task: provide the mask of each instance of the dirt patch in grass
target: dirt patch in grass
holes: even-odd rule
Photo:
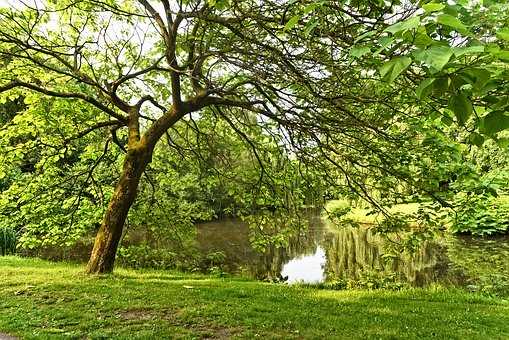
[[[155,314],[152,310],[138,309],[134,309],[125,311],[119,313],[119,317],[124,320],[134,320],[145,321],[157,318],[157,314]]]
[[[15,340],[19,339],[13,336],[7,335],[9,334],[0,333],[0,340]]]
[[[149,309],[138,308],[140,309],[131,309],[122,311],[117,314],[120,319],[127,321],[139,321],[160,320],[164,320],[175,326],[179,326],[187,329],[198,335],[200,339],[229,339],[241,333],[241,329],[237,328],[231,328],[210,324],[201,320],[197,320],[197,322],[186,322],[181,319],[182,311],[178,310],[170,310],[156,311]]]

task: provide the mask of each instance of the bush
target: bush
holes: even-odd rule
[[[5,227],[0,227],[0,255],[5,256],[5,255],[14,254],[16,253],[17,239],[17,235],[15,231],[13,229]]]
[[[223,267],[227,256],[221,252],[214,252],[204,255],[200,254],[195,250],[182,251],[178,253],[172,251],[166,248],[155,248],[146,244],[139,245],[131,245],[119,248],[117,255],[117,259],[119,264],[126,267],[137,268],[170,269],[174,269],[186,271],[197,271],[223,275]]]
[[[466,195],[458,200],[461,207],[458,211],[452,223],[451,229],[455,233],[461,233],[470,234],[478,236],[482,236],[505,233],[509,232],[509,202],[507,197],[486,197],[481,195],[477,196],[472,195],[470,196]]]

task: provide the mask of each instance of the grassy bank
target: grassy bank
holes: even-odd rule
[[[82,267],[14,257],[0,257],[0,331],[29,339],[48,338],[110,338],[226,338],[230,337],[251,338],[257,337],[276,338],[449,338],[491,338],[509,338],[509,301],[486,297],[460,291],[415,289],[397,292],[383,291],[331,291],[247,281],[158,271],[144,271],[118,270],[113,276],[87,277],[82,272]]]
[[[342,217],[346,220],[349,220],[360,223],[365,224],[372,224],[385,218],[379,213],[372,213],[372,209],[368,208],[353,207]],[[391,207],[386,210],[392,214],[398,214],[409,215],[414,214],[418,211],[419,207],[419,203],[407,203],[405,204],[398,204]],[[325,207],[325,211],[330,213],[339,210],[343,209],[349,206],[348,201],[344,200],[331,200],[326,203]]]

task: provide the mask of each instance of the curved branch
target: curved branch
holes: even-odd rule
[[[120,127],[121,123],[117,120],[113,120],[111,121],[100,122],[88,128],[69,138],[65,139],[64,143],[66,144],[73,140],[79,139],[96,130],[104,127],[113,126]]]
[[[20,81],[13,81],[5,85],[0,87],[0,93],[19,87],[25,88],[50,96],[60,98],[73,98],[80,99],[94,106],[110,116],[116,119],[123,124],[127,124],[127,117],[124,116],[116,112],[94,98],[81,93],[65,92],[60,92],[47,89],[37,85],[24,82]]]

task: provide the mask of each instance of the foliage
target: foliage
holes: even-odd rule
[[[154,249],[145,245],[140,245],[136,246],[132,245],[127,247],[120,247],[117,255],[119,264],[127,267],[138,268],[148,268],[171,269],[179,268],[177,257],[177,254],[172,252],[167,249]]]
[[[130,245],[120,247],[118,251],[118,264],[124,267],[140,269],[141,268],[147,268],[167,270],[171,269],[190,272],[198,272],[219,273],[223,274],[222,268],[225,261],[225,254],[221,252],[217,252],[201,255],[194,251],[193,248],[179,249],[175,252],[165,247],[160,248],[144,244],[139,245]]]
[[[391,59],[380,66],[380,73],[383,78],[394,64],[391,77],[387,80],[391,83],[400,75],[406,75],[414,85],[416,96],[423,106],[440,114],[446,124],[449,119],[454,118],[458,124],[471,132],[470,143],[480,145],[485,138],[492,138],[505,148],[505,135],[498,133],[508,128],[506,116],[506,100],[508,63],[507,52],[507,37],[504,33],[508,28],[507,10],[509,5],[506,1],[494,2],[479,2],[459,1],[454,3],[440,1],[422,4],[422,11],[416,13],[406,20],[392,25],[381,32],[374,34],[382,44],[370,41],[369,37],[363,43],[371,48],[369,52],[376,49],[379,55]],[[402,82],[393,86],[400,86],[406,81]]]
[[[451,217],[451,230],[455,233],[469,233],[473,235],[480,236],[492,235],[499,233],[507,233],[509,230],[509,204],[507,197],[499,198],[477,195],[465,195],[456,199],[459,207],[456,213],[456,217]]]
[[[455,267],[465,272],[470,279],[466,283],[467,288],[472,291],[479,291],[491,294],[503,296],[509,294],[509,262],[506,260],[509,255],[509,247],[505,242],[504,236],[494,236],[483,238],[484,247],[479,245],[479,240],[475,239],[458,237],[453,238],[449,238],[448,255],[453,262]],[[486,252],[486,242],[490,250]]]
[[[328,218],[335,219],[340,219],[347,214],[352,210],[352,203],[347,201],[348,200],[333,200],[335,201],[330,201],[325,205],[324,209]]]
[[[12,229],[5,227],[0,227],[0,255],[3,256],[16,253],[17,243],[17,236],[16,232]]]
[[[500,183],[507,172],[507,163],[493,164],[486,154],[479,160],[476,153],[502,154],[507,148],[508,2],[428,1],[392,2],[347,0],[337,3],[322,1],[188,1],[178,4],[165,1],[156,9],[148,1],[113,3],[94,1],[84,3],[65,0],[33,8],[24,4],[0,9],[0,100],[6,113],[0,133],[0,225],[18,230],[23,248],[72,243],[87,234],[108,229],[146,230],[157,239],[189,248],[194,222],[234,215],[251,223],[253,244],[262,249],[271,244],[285,245],[289,237],[303,228],[301,209],[322,206],[322,195],[329,199],[364,200],[370,204],[374,216],[382,216],[378,231],[405,233],[408,247],[442,229],[438,222],[444,214],[461,213],[457,228],[464,230],[476,220],[503,232],[503,218],[481,199],[504,191],[503,185],[489,187],[491,178]],[[427,206],[404,216],[390,207],[408,203],[422,203]],[[335,215],[348,217],[348,208],[340,206]],[[109,216],[122,216],[111,227]],[[465,207],[465,196],[473,205]]]
[[[397,290],[407,289],[410,287],[409,283],[402,279],[395,273],[390,274],[378,272],[363,271],[360,277],[355,279],[353,278],[332,278],[324,283],[308,285],[315,288],[334,290],[357,290],[361,289],[370,290],[376,289]]]

